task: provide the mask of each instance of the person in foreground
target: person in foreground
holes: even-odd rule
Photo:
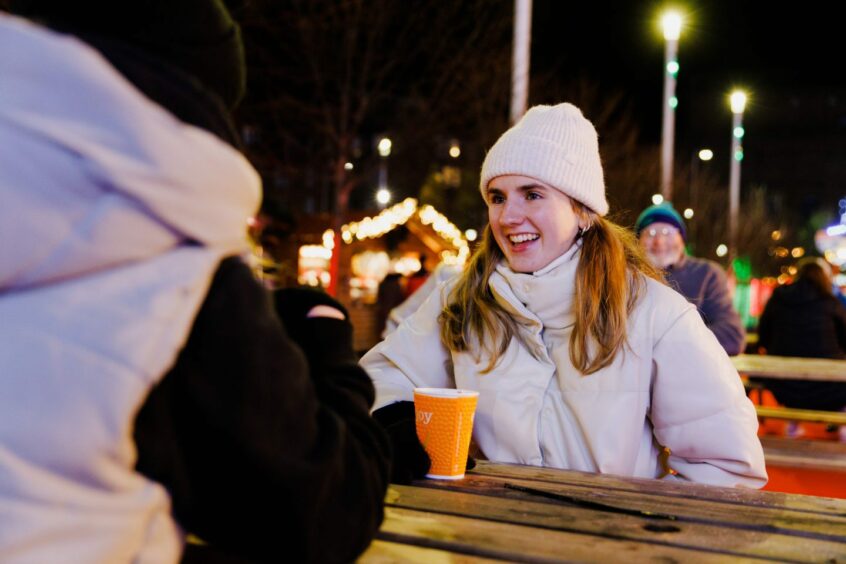
[[[743,352],[745,344],[745,331],[739,315],[734,309],[725,272],[719,264],[710,260],[688,256],[685,251],[685,243],[687,235],[685,223],[681,216],[669,202],[647,207],[638,217],[635,224],[635,231],[650,263],[663,271],[668,285],[678,291],[697,307],[706,325],[715,335],[720,343],[729,355],[736,355]]]
[[[349,562],[365,549],[381,523],[390,462],[388,437],[369,415],[375,389],[351,350],[351,328],[341,307],[325,297],[292,291],[278,293],[276,305],[239,256],[247,253],[246,219],[258,209],[260,178],[240,152],[228,112],[243,91],[243,55],[238,28],[219,0],[132,3],[91,1],[14,0],[11,8],[28,19],[0,12],[0,298],[0,556],[1,562],[174,562],[184,560]],[[204,541],[185,548],[186,532]]]
[[[596,130],[574,105],[535,106],[489,150],[482,168],[480,188],[488,208],[489,221],[480,244],[461,277],[435,290],[421,308],[360,360],[377,387],[374,417],[386,427],[394,444],[394,480],[411,479],[426,471],[427,462],[413,434],[413,387],[454,387],[479,391],[473,438],[486,459],[497,461],[648,478],[664,477],[725,486],[762,487],[767,479],[755,412],[732,363],[691,303],[659,281],[659,274],[647,263],[632,233],[603,218],[608,211]]]

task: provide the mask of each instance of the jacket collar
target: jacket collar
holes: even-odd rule
[[[499,304],[516,317],[518,321],[525,325],[534,326],[538,331],[542,328],[560,329],[573,325],[574,321],[573,304],[575,293],[575,277],[580,255],[581,241],[577,241],[568,251],[540,270],[530,274],[514,272],[503,259],[490,279],[490,287]]]

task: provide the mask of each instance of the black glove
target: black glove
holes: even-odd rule
[[[398,484],[410,484],[412,480],[424,478],[430,467],[432,461],[418,440],[416,431],[414,403],[410,401],[402,401],[380,408],[373,413],[373,418],[383,426],[389,436],[393,452],[391,482]]]
[[[310,363],[321,363],[341,359],[345,361],[356,361],[352,348],[352,331],[347,310],[333,298],[321,290],[307,287],[282,288],[274,292],[274,302],[276,313],[282,322],[287,333],[304,351]],[[308,313],[317,305],[325,305],[336,309],[343,313],[346,319],[344,321],[327,317],[308,317]]]
[[[295,330],[299,323],[306,319],[309,311],[318,305],[326,305],[337,309],[343,313],[345,318],[349,319],[348,311],[340,303],[323,291],[310,287],[292,287],[274,291],[275,309],[289,331]]]

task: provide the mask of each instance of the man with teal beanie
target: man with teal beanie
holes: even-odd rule
[[[729,355],[736,355],[742,352],[745,344],[745,332],[738,314],[733,307],[726,275],[721,266],[712,261],[688,256],[685,251],[686,226],[681,216],[670,203],[666,202],[645,209],[639,216],[635,224],[635,231],[651,263],[656,267],[663,270],[668,284],[679,292],[695,305],[706,324]]]

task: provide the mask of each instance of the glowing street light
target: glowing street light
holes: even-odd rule
[[[449,149],[449,156],[453,158],[458,158],[461,154],[461,150],[459,145],[457,141],[453,141]]]
[[[379,141],[377,147],[378,152],[380,156],[385,157],[391,156],[390,155],[392,147],[392,142],[390,138],[386,137],[382,137]]]
[[[734,90],[730,96],[730,104],[733,115],[730,159],[729,212],[729,258],[733,259],[737,253],[737,237],[740,193],[740,164],[743,158],[742,138],[746,134],[741,124],[747,100],[747,94],[741,90]]]
[[[390,202],[391,198],[391,194],[389,190],[385,188],[380,188],[376,194],[376,199],[379,204],[383,207]]]
[[[747,96],[745,92],[741,90],[734,90],[730,96],[730,104],[732,112],[736,114],[741,114],[744,112],[747,100]]]
[[[659,205],[664,201],[664,197],[660,194],[653,194],[651,198],[652,203],[655,205]]]
[[[667,11],[662,16],[661,23],[665,40],[665,62],[663,108],[662,129],[661,172],[661,193],[664,199],[668,201],[672,200],[672,181],[675,111],[678,101],[675,95],[676,87],[676,79],[679,69],[679,65],[677,59],[678,43],[682,25],[682,19],[681,14],[675,11]]]
[[[714,154],[712,150],[706,148],[700,150],[698,154],[698,158],[702,161],[708,162],[713,159]]]

